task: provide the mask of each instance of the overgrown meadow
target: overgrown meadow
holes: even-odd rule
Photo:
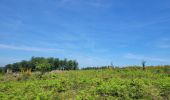
[[[19,73],[3,74],[0,75],[0,99],[3,100],[132,100],[136,99],[155,100],[170,100],[170,67],[149,67],[144,70],[140,68],[113,68],[93,70],[86,70],[64,71],[53,71],[45,73],[41,78],[39,72],[24,71]]]

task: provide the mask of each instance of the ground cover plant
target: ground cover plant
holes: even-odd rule
[[[65,71],[61,71],[57,70],[49,72],[47,72],[40,77],[41,73],[39,72],[24,71],[19,73],[5,74],[0,74],[0,99],[3,100],[132,100],[136,99],[157,100],[170,100],[170,66],[165,67],[148,67],[144,70],[138,67],[116,68],[97,69],[85,70]]]

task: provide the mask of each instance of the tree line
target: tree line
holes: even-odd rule
[[[62,60],[62,59],[50,57],[51,58],[37,57],[32,57],[31,59],[27,61],[26,60],[20,61],[22,62],[18,62],[11,64],[9,64],[5,65],[4,69],[6,70],[9,69],[13,71],[11,72],[18,72],[22,70],[32,69],[30,70],[32,71],[40,71],[45,72],[43,71],[59,70],[75,70],[79,69],[78,66],[78,62],[75,60],[70,60],[66,59]]]

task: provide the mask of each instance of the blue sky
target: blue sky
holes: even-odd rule
[[[80,67],[91,66],[109,65],[111,62],[115,65],[121,66],[130,65],[140,65],[142,60],[146,60],[148,65],[159,65],[170,64],[170,1],[168,0],[0,0],[0,65],[2,66],[6,64],[26,59],[27,60],[34,56],[53,57],[75,59],[79,62]]]

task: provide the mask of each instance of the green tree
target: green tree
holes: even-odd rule
[[[74,60],[66,60],[68,59],[60,60],[59,58],[55,58],[51,57],[50,58],[38,57],[32,57],[31,60],[28,61],[24,60],[20,62],[15,63],[6,65],[5,68],[5,70],[9,69],[13,71],[13,72],[17,72],[23,70],[28,70],[28,69],[32,71],[36,71],[41,69],[42,72],[43,70],[39,67],[41,67],[46,70],[43,71],[56,70],[56,69],[63,70],[74,70],[78,69],[78,63]],[[44,67],[45,66],[47,67]]]
[[[50,70],[54,70],[55,69],[54,65],[55,59],[52,57],[48,58],[47,59],[51,67]]]
[[[63,70],[68,70],[68,62],[66,58],[63,60]]]
[[[54,61],[54,65],[53,70],[59,69],[60,65],[60,60],[57,58],[55,58]]]
[[[32,69],[30,63],[30,61],[26,61],[24,60],[20,62],[20,69],[25,70]]]
[[[49,62],[47,61],[49,60],[44,59],[40,61],[41,62],[36,63],[36,69],[40,71],[41,73],[42,74],[43,74],[48,71],[49,71],[50,67],[51,67]]]
[[[69,60],[67,63],[67,69],[69,70],[73,70],[74,68],[74,64],[72,60]]]
[[[5,73],[5,67],[1,67],[0,65],[0,74],[3,73]]]
[[[30,65],[33,71],[37,70],[37,68],[36,68],[38,63],[40,63],[44,61],[46,59],[42,57],[32,57],[30,61]]]
[[[60,63],[59,68],[59,70],[64,70],[64,62],[65,61],[61,60],[58,62]]]
[[[74,67],[73,65],[73,70],[78,70],[79,68],[78,67],[78,63],[75,59],[73,62]]]
[[[21,66],[19,62],[12,64],[12,70],[13,72],[17,72],[20,71],[20,66]]]

